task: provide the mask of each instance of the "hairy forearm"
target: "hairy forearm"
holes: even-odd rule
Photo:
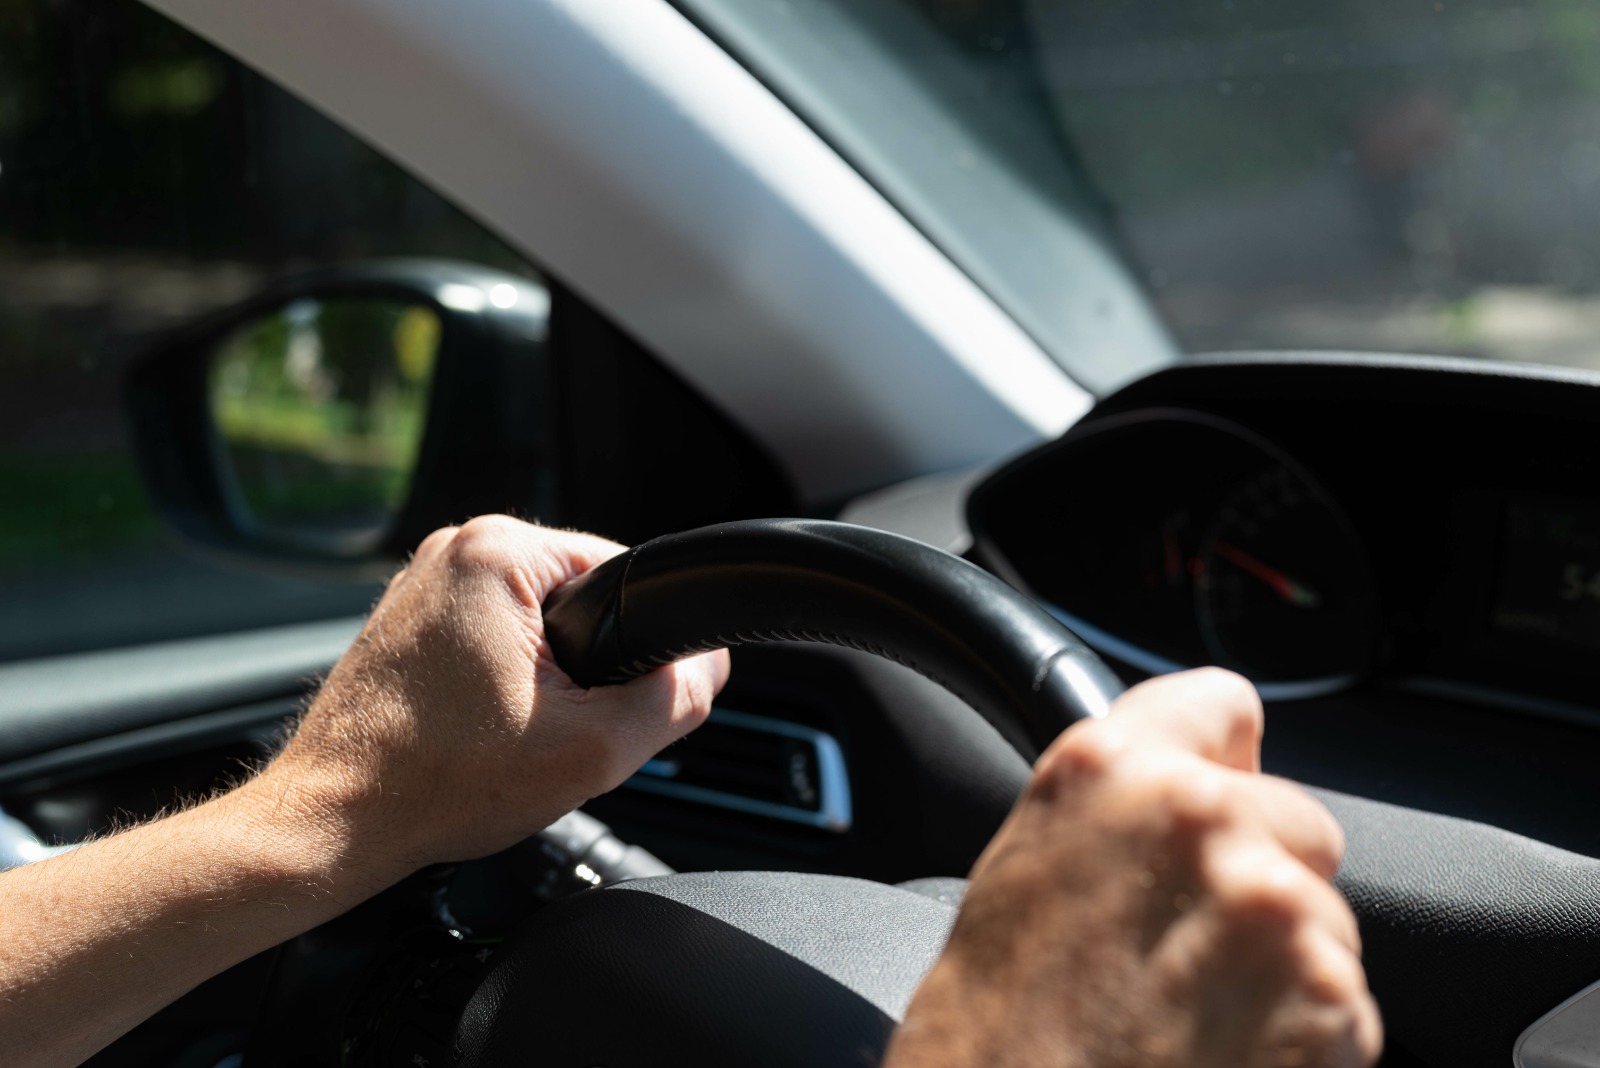
[[[234,964],[341,913],[408,872],[402,860],[353,852],[354,828],[337,808],[316,803],[286,779],[269,773],[234,791],[194,808],[0,876],[0,1031],[9,1064],[75,1065],[192,987]]]
[[[545,530],[505,517],[483,517],[430,535],[396,579],[279,756],[259,777],[222,798],[31,867],[0,875],[0,1046],[7,1064],[74,1064],[211,975],[325,921],[428,863],[483,857],[511,846],[576,806],[617,786],[652,755],[702,722],[729,669],[725,653],[695,658],[621,685],[583,691],[559,670],[544,640],[539,606],[551,590],[622,550],[621,546],[583,535]]]

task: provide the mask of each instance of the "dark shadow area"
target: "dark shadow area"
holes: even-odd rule
[[[456,1038],[466,1068],[537,1062],[555,1068],[746,1065],[773,1068],[876,1065],[913,991],[942,948],[955,911],[939,902],[895,887],[843,878],[782,873],[727,872],[669,876],[578,895],[538,913],[506,944],[498,967],[474,998]]]

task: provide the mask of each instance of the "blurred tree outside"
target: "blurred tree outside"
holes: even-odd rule
[[[1028,212],[1005,213],[1006,181],[986,213],[939,197],[967,171],[999,170],[1063,219],[1126,256],[1180,347],[1189,352],[1258,348],[1405,351],[1600,367],[1600,11],[1588,0],[786,0],[781,14],[732,16],[736,0],[695,0],[729,26],[760,27],[774,53],[817,76],[808,91],[828,99],[825,38],[847,23],[873,45],[853,58],[892,65],[972,141],[930,146],[900,204],[1020,318],[1079,298],[1071,278],[1036,281],[1030,265],[1045,247]],[[859,153],[858,165],[891,174],[912,155]]]
[[[1589,0],[1221,0],[1207,3],[1025,0],[1036,55],[1061,127],[1107,199],[1168,323],[1191,351],[1237,348],[1387,349],[1600,366],[1600,14]]]

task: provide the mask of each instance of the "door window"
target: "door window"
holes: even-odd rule
[[[0,0],[0,268],[0,661],[277,624],[363,611],[378,591],[372,586],[286,579],[205,559],[165,538],[127,450],[118,386],[126,363],[151,337],[247,296],[277,274],[357,260],[416,255],[468,260],[531,276],[532,267],[472,220],[357,139],[264,78],[132,0]]]

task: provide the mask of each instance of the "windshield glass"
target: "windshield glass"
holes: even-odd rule
[[[1182,352],[1277,348],[1422,352],[1600,367],[1600,17],[1586,0],[1462,2],[1458,0],[840,0],[691,0],[684,7],[784,96],[1088,386],[1105,389],[1172,356],[1154,329],[1137,346],[1109,343],[1095,327],[1120,314],[1110,275],[1086,268],[1089,256],[1116,258]]]

